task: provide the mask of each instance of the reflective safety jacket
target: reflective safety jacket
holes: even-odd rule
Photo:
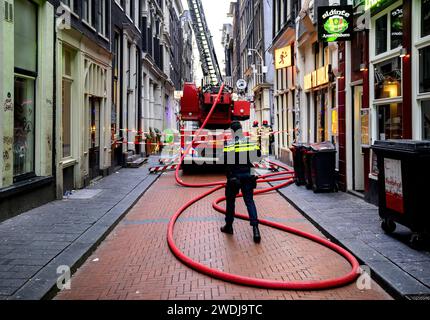
[[[261,154],[260,147],[256,143],[252,141],[249,138],[241,136],[243,137],[236,137],[234,141],[231,141],[225,144],[224,149],[224,163],[226,166],[227,174],[227,178],[232,176],[236,177],[243,178],[247,177],[251,175],[251,168],[253,167],[253,163],[260,162],[261,158]]]

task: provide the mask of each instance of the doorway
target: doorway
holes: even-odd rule
[[[92,97],[90,99],[90,137],[89,160],[89,175],[91,180],[97,178],[100,174],[100,111],[101,99]]]
[[[363,86],[359,85],[353,87],[353,111],[352,124],[353,132],[352,136],[353,156],[353,190],[364,194],[364,154],[362,150],[362,118],[363,96]]]

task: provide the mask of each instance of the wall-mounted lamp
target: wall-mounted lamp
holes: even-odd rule
[[[360,66],[360,71],[362,71],[362,72],[367,70],[366,65],[365,63],[361,63]]]
[[[402,48],[400,52],[400,58],[405,58],[403,57],[407,56],[407,49],[406,48]]]

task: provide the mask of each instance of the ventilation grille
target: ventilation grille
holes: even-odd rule
[[[13,23],[14,15],[13,4],[7,1],[4,2],[4,7],[5,19],[8,23],[9,22]]]

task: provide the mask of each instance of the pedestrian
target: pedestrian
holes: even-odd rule
[[[258,225],[259,223],[257,215],[257,211],[253,197],[254,190],[257,185],[257,176],[250,172],[254,162],[259,162],[261,159],[261,154],[259,146],[243,135],[242,127],[239,121],[234,121],[231,125],[233,139],[224,145],[224,155],[226,167],[226,174],[227,180],[225,192],[226,198],[226,216],[225,220],[226,224],[221,229],[222,233],[233,234],[233,224],[235,212],[235,205],[236,197],[241,190],[246,205],[250,219],[250,223],[253,229],[253,239],[255,243],[260,243],[261,237]]]

